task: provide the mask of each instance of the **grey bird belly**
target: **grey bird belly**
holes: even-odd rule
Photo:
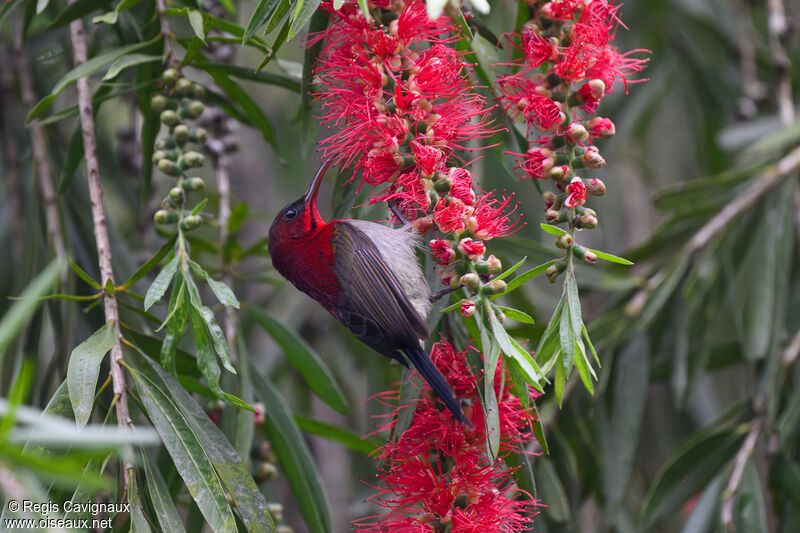
[[[367,235],[377,247],[383,259],[392,270],[406,293],[411,303],[423,319],[427,318],[431,305],[429,298],[431,292],[423,271],[419,265],[416,254],[416,249],[421,246],[423,240],[410,229],[393,229],[371,221],[355,220],[346,221]]]

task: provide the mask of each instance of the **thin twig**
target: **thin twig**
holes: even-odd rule
[[[734,462],[734,467],[723,495],[723,500],[721,514],[721,521],[728,531],[733,531],[734,527],[733,520],[733,513],[735,501],[735,497],[738,491],[743,476],[744,470],[749,460],[753,453],[764,422],[763,415],[759,415],[753,422],[750,430],[736,455]]]
[[[164,47],[165,51],[164,56],[164,64],[168,66],[175,66],[176,59],[171,42],[171,35],[168,22],[164,12],[166,8],[164,0],[156,0],[156,8],[159,19],[160,27],[160,32],[164,40]]]
[[[728,204],[703,226],[685,246],[684,251],[691,256],[702,250],[709,242],[733,220],[757,203],[763,196],[773,189],[789,176],[800,170],[800,148],[796,148],[757,178],[753,182],[741,195]]]
[[[92,95],[88,77],[82,77],[77,80],[78,104],[80,117],[95,238],[96,242],[102,286],[114,285],[111,252],[103,203],[103,194],[100,182],[99,168],[93,111]],[[113,324],[116,335],[116,341],[110,352],[110,372],[112,380],[118,426],[127,429],[131,421],[128,408],[125,377],[120,363],[122,359],[121,334],[117,298],[107,291],[103,293],[106,323]],[[70,28],[75,67],[87,62],[87,52],[84,34],[84,25],[80,17],[70,23]],[[124,483],[127,487],[128,468],[121,468]],[[77,0],[70,0],[71,5]]]
[[[39,120],[35,118],[30,126],[35,165],[39,176],[39,184],[44,204],[47,230],[53,250],[57,259],[62,260],[66,258],[64,239],[58,206],[54,187],[52,170],[48,159],[47,140],[44,129]],[[26,56],[23,49],[23,37],[22,24],[18,24],[14,37],[14,50],[22,102],[26,109],[31,110],[35,105],[37,100],[34,91]]]

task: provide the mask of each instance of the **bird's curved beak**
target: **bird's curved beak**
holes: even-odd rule
[[[330,160],[326,160],[318,170],[303,197],[304,202],[309,205],[316,203],[316,197],[321,183],[327,170],[332,164]]]

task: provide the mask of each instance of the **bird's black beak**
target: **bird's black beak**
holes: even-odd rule
[[[326,172],[331,165],[331,160],[326,160],[318,170],[303,197],[303,201],[308,205],[316,204],[316,199],[319,188],[323,178]]]

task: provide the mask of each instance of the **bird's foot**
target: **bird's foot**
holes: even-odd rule
[[[401,223],[402,225],[407,226],[409,223],[408,219],[403,215],[399,208],[401,203],[400,199],[395,201],[389,201],[388,206],[391,211],[394,215]]]

